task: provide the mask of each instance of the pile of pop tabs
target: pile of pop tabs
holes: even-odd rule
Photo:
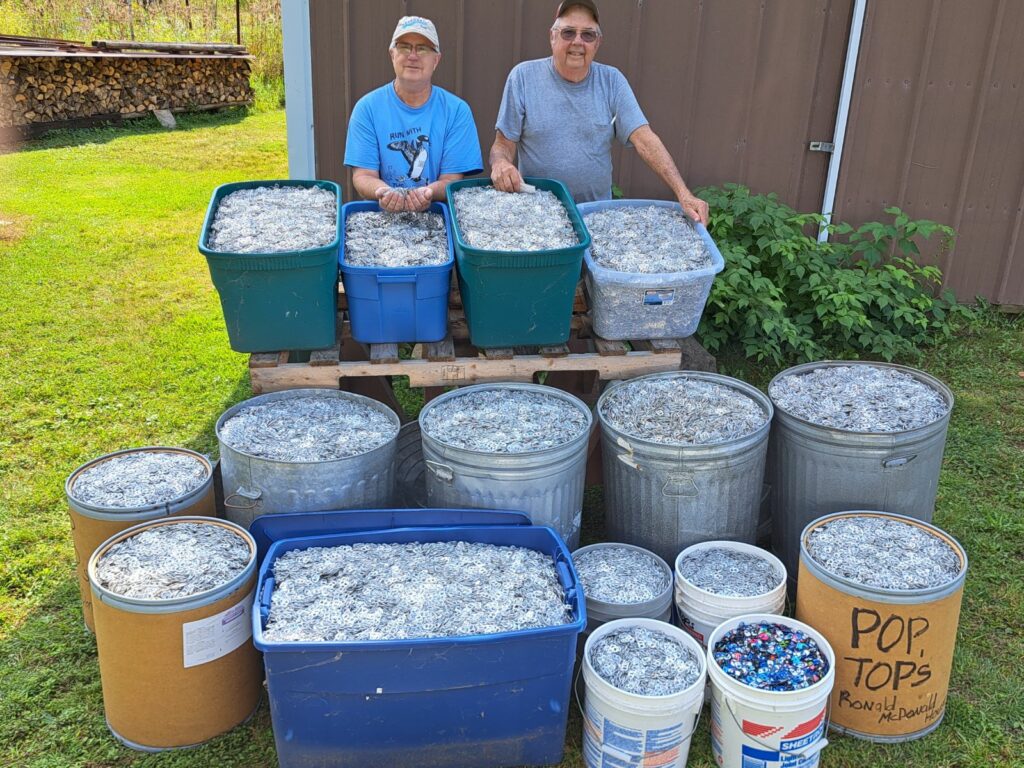
[[[756,623],[742,623],[722,636],[714,647],[714,658],[719,667],[729,676],[744,684],[757,689],[773,691],[791,691],[806,688],[822,680],[830,669],[828,660],[815,641],[805,633],[778,623],[763,621]]]

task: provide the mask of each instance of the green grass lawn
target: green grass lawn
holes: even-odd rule
[[[120,448],[144,445],[175,445],[215,452],[214,421],[227,407],[249,396],[245,356],[229,351],[217,299],[196,241],[212,187],[227,181],[287,176],[283,112],[181,117],[181,130],[168,133],[142,122],[134,131],[103,129],[55,136],[0,159],[0,471],[0,764],[16,766],[169,766],[245,768],[277,765],[266,702],[250,722],[198,749],[152,756],[122,748],[105,729],[94,639],[83,629],[63,489],[64,479],[79,463]],[[965,544],[970,564],[946,721],[934,734],[918,742],[884,747],[837,736],[823,755],[823,766],[1006,766],[1024,764],[1024,647],[1021,616],[1024,605],[1024,329],[1021,322],[985,311],[944,348],[928,352],[919,365],[950,384],[956,395],[935,521]],[[700,724],[689,765],[712,766],[706,723]],[[572,715],[563,766],[579,766],[580,722]],[[600,493],[588,493],[588,530],[600,529]],[[762,386],[774,371],[743,369],[747,377]]]

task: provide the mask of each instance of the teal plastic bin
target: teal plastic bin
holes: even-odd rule
[[[453,223],[455,252],[460,290],[472,344],[478,347],[501,347],[561,344],[568,340],[576,286],[579,280],[584,251],[590,246],[591,238],[566,187],[557,180],[529,177],[524,180],[539,189],[553,192],[566,208],[579,242],[568,248],[539,251],[491,251],[474,248],[465,243],[454,201],[454,194],[461,188],[491,185],[489,179],[472,179],[453,182],[446,190]]]
[[[208,208],[199,242],[199,250],[206,256],[212,281],[219,294],[230,345],[234,351],[245,353],[319,349],[334,346],[336,334],[338,259],[341,236],[341,190],[335,182],[319,180],[264,180],[224,184],[215,189]],[[211,250],[209,246],[210,229],[221,199],[237,190],[276,185],[298,187],[319,187],[333,192],[337,197],[336,236],[332,243],[319,248],[271,253],[231,253]]]

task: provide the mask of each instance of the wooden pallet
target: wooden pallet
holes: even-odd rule
[[[305,387],[338,388],[345,380],[372,377],[408,376],[410,386],[432,388],[497,381],[535,381],[539,374],[594,374],[600,381],[631,378],[645,374],[683,369],[715,371],[715,360],[692,338],[649,341],[609,341],[596,336],[591,332],[584,293],[578,286],[568,343],[552,346],[478,349],[471,345],[460,296],[456,284],[450,297],[448,336],[440,342],[417,344],[401,356],[398,344],[361,344],[352,339],[343,293],[339,302],[340,342],[331,348],[303,354],[287,352],[251,354],[249,367],[252,388],[255,394]]]

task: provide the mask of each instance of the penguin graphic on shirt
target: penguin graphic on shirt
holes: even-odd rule
[[[421,134],[413,141],[402,140],[389,143],[387,148],[401,153],[409,165],[408,175],[410,180],[414,182],[420,181],[426,168],[428,152],[429,137]]]

